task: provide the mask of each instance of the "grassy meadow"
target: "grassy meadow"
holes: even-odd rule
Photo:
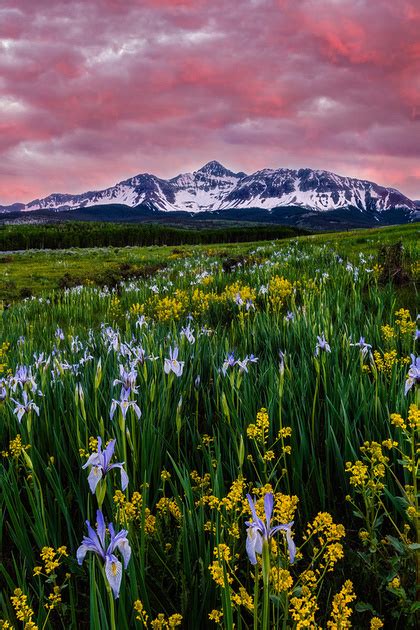
[[[418,226],[413,225],[270,242],[192,246],[36,251],[2,253],[0,343],[0,507],[1,565],[0,628],[126,630],[133,628],[299,629],[304,628],[416,628],[419,611],[420,541],[417,479],[420,412],[420,366],[417,329]]]

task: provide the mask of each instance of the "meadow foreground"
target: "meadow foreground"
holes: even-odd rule
[[[342,247],[323,237],[236,247],[180,248],[171,252],[152,275],[119,283],[114,287],[78,286],[19,301],[3,312],[0,341],[1,523],[2,561],[1,628],[49,629],[210,628],[415,628],[418,608],[415,591],[419,575],[418,452],[420,377],[415,279],[418,270],[415,243],[405,249],[399,277],[393,272],[391,251],[378,258],[378,240]]]

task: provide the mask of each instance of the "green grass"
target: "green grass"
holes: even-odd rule
[[[54,250],[32,250],[16,253],[5,253],[0,256],[0,300],[10,301],[31,295],[38,295],[65,286],[90,283],[99,284],[115,283],[117,279],[136,275],[149,271],[152,265],[162,265],[171,260],[171,256],[190,256],[197,252],[207,252],[211,255],[218,256],[220,252],[226,257],[241,255],[245,256],[258,245],[265,247],[263,243],[253,242],[238,244],[166,247],[162,246],[140,247]],[[382,245],[392,243],[402,239],[406,248],[418,251],[419,231],[418,223],[401,226],[327,234],[319,234],[307,237],[299,237],[297,242],[316,244],[326,244],[339,248],[343,255],[352,257],[359,252],[376,254]],[[128,265],[132,267],[121,272],[121,265]]]
[[[364,524],[344,497],[352,492],[345,462],[358,460],[363,441],[397,439],[405,453],[402,434],[389,423],[390,413],[399,412],[405,419],[416,394],[414,388],[405,397],[404,386],[411,352],[418,353],[413,336],[418,301],[414,281],[417,252],[416,225],[379,230],[307,237],[290,242],[169,248],[14,253],[5,265],[17,292],[37,278],[33,291],[42,297],[16,302],[1,313],[0,353],[0,443],[3,454],[0,474],[1,614],[18,627],[9,597],[20,587],[28,597],[38,628],[113,629],[111,610],[115,609],[115,629],[142,628],[133,611],[134,601],[141,599],[150,618],[181,612],[184,628],[216,628],[207,616],[213,609],[224,610],[223,629],[263,627],[245,606],[239,606],[212,580],[208,566],[215,560],[214,547],[226,543],[233,558],[221,574],[232,577],[236,595],[241,584],[250,595],[254,593],[254,572],[245,552],[246,526],[250,515],[245,496],[270,483],[284,512],[281,522],[294,520],[294,540],[303,553],[291,567],[279,533],[279,555],[272,560],[291,570],[297,597],[303,569],[316,566],[316,549],[303,540],[306,528],[319,512],[329,511],[335,522],[345,525],[344,558],[324,576],[317,595],[317,622],[325,628],[333,598],[347,578],[353,581],[360,609],[354,613],[354,628],[368,628],[374,612],[394,628],[413,628],[414,549],[396,537],[390,518],[377,519],[372,527],[370,549],[364,548],[357,534]],[[133,556],[123,576],[119,599],[112,606],[101,571],[101,561],[87,558],[79,568],[75,553],[86,531],[85,519],[94,524],[98,497],[88,491],[86,463],[90,436],[108,440],[116,438],[115,461],[124,462],[130,481],[124,501],[141,494],[134,516],[126,519],[113,496],[120,487],[118,470],[106,475],[102,510],[108,523],[127,528]],[[401,454],[390,450],[390,468],[382,501],[398,528],[409,527],[412,543],[417,538],[401,495],[401,485],[410,483],[410,473],[400,465]],[[404,288],[379,281],[381,270],[375,267],[379,247],[403,238],[408,274]],[[110,419],[111,400],[120,398],[120,364],[135,369],[138,392],[129,394],[143,412],[139,421],[130,408],[125,422],[118,408]],[[69,554],[50,576],[33,576],[43,546],[56,548],[66,545]],[[61,291],[56,288],[64,273],[95,283],[113,270],[112,279],[129,276],[113,290],[92,286]],[[284,611],[290,604],[284,594],[268,600],[274,627],[295,628],[294,620],[285,621]],[[270,419],[264,446],[246,434],[263,406]],[[164,361],[172,347],[179,346],[179,360],[184,362],[182,377],[164,373]],[[262,457],[283,427],[291,427],[290,455],[277,440],[273,459]],[[17,421],[15,400],[23,401],[23,388],[40,408]],[[238,360],[254,354],[258,362],[221,371],[225,360],[232,350]],[[61,586],[63,603],[48,616],[45,606],[55,584]],[[350,344],[362,336],[377,353],[375,363]],[[19,365],[31,366],[33,380],[22,386],[12,380]],[[332,351],[314,358],[317,336],[324,333]],[[9,443],[19,434],[28,451],[14,458]],[[397,574],[401,577],[405,599],[389,590],[387,585]],[[191,311],[194,340],[191,344],[181,332]],[[410,309],[406,332],[396,312],[403,307]],[[381,368],[380,357],[393,350],[387,371]],[[299,498],[296,510],[286,510],[290,495]],[[211,509],[210,501],[222,501],[220,509]],[[388,536],[388,547],[373,547]],[[384,325],[391,326],[394,336],[384,334]],[[133,353],[143,347],[147,360]],[[284,372],[280,364],[280,351],[285,352]],[[142,312],[148,326],[137,325]],[[246,301],[251,295],[254,308],[246,309]],[[57,326],[63,330],[64,340],[56,336]],[[286,320],[288,310],[294,313],[294,321]],[[230,491],[238,483],[235,497]]]

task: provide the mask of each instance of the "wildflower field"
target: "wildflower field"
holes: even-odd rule
[[[416,280],[420,271],[415,237],[383,251],[380,230],[342,237],[313,236],[289,241],[178,249],[165,255],[151,273],[110,286],[80,286],[59,290],[48,287],[36,297],[16,301],[0,313],[1,556],[0,628],[126,630],[133,628],[239,629],[346,628],[416,628],[419,613],[420,535],[417,476],[420,411],[420,367]],[[50,254],[51,275],[57,272]],[[392,228],[383,233],[392,242]]]

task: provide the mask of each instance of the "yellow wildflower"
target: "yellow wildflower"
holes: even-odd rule
[[[55,608],[62,600],[60,589],[58,585],[54,586],[53,593],[50,593],[49,598],[48,596],[48,601],[45,605],[45,607],[49,610],[51,610]]]
[[[288,570],[275,567],[271,567],[270,578],[272,583],[274,591],[278,593],[284,591],[289,590],[293,585],[293,578]]]
[[[148,620],[149,618],[146,611],[145,612],[144,606],[141,600],[135,600],[133,606],[134,610],[136,614],[136,620],[141,622],[146,626],[147,626]]]
[[[217,623],[220,623],[223,616],[223,612],[215,609],[214,609],[208,614],[209,620],[213,621]]]
[[[354,593],[352,581],[347,580],[339,593],[336,594],[333,599],[332,606],[331,618],[327,623],[327,627],[336,630],[343,630],[351,627],[350,618],[352,611],[349,605],[356,597]]]

